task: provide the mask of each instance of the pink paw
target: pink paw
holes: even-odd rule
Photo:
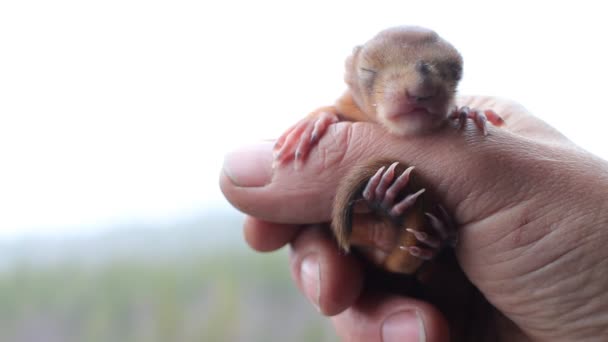
[[[395,220],[397,220],[413,207],[419,197],[425,192],[424,188],[412,193],[403,193],[410,179],[414,167],[410,167],[397,177],[395,177],[395,169],[399,163],[395,162],[387,168],[383,166],[370,178],[362,194],[364,199],[371,208],[384,210],[388,216]],[[450,218],[446,211],[439,205],[438,210],[441,215],[441,219],[429,212],[424,212],[429,225],[433,229],[432,233],[416,230],[412,228],[406,228],[407,232],[413,234],[420,245],[407,247],[402,245],[398,248],[408,251],[412,255],[424,260],[433,259],[445,245],[455,246],[457,239],[457,235]]]
[[[425,232],[415,230],[407,227],[406,230],[414,235],[418,241],[427,246],[428,247],[410,246],[411,247],[402,246],[399,248],[406,250],[412,255],[424,260],[431,260],[447,245],[455,247],[458,241],[458,236],[449,216],[443,207],[438,206],[438,208],[441,213],[441,219],[431,213],[426,212],[425,214],[435,234],[429,234]]]
[[[332,124],[336,123],[340,120],[337,115],[329,112],[322,112],[318,115],[310,116],[305,118],[287,130],[277,141],[274,147],[274,151],[275,163],[281,164],[293,158],[296,162],[303,161],[307,156],[312,148],[325,133],[328,127]]]
[[[472,119],[477,127],[483,134],[484,136],[488,134],[487,129],[487,123],[489,122],[495,126],[500,126],[504,124],[504,120],[497,114],[492,110],[486,110],[482,111],[474,109],[465,106],[453,110],[450,114],[448,118],[458,120],[461,130],[465,126],[467,119]]]

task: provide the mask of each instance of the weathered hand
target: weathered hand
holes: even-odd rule
[[[238,208],[250,215],[245,226],[245,236],[250,245],[256,250],[274,250],[290,242],[292,246],[291,262],[295,281],[322,313],[332,316],[338,334],[348,340],[379,340],[385,331],[403,336],[426,335],[426,341],[446,341],[449,325],[453,340],[519,340],[527,338],[546,341],[600,340],[608,335],[608,247],[608,163],[580,149],[559,133],[512,102],[486,97],[461,98],[459,105],[492,109],[507,121],[503,128],[489,127],[489,136],[480,136],[471,122],[464,132],[448,128],[434,135],[409,138],[392,137],[377,125],[362,123],[339,123],[331,126],[313,151],[304,167],[296,171],[290,168],[272,169],[272,142],[242,150],[227,156],[220,182],[225,195]],[[379,156],[407,162],[427,177],[460,228],[460,241],[454,253],[464,274],[457,267],[443,274],[444,279],[431,285],[429,302],[377,292],[363,291],[364,272],[357,258],[339,252],[328,230],[322,226],[302,227],[306,224],[328,221],[337,182],[351,166]],[[403,313],[392,321],[388,317],[396,313]]]

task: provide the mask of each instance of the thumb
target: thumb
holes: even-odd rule
[[[395,341],[415,341],[440,342],[449,340],[449,329],[445,317],[433,306],[425,302],[410,298],[391,296],[364,296],[354,305],[339,315],[332,317],[332,322],[338,335],[345,341],[380,341],[384,342]]]

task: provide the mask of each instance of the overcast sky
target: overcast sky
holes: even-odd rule
[[[448,6],[434,1],[216,1],[23,1],[0,2],[0,238],[25,233],[62,233],[129,221],[171,220],[217,208],[229,208],[217,187],[223,154],[229,150],[248,141],[279,136],[280,132],[315,107],[330,103],[343,91],[343,61],[354,45],[361,43],[383,28],[404,23],[431,27],[461,50],[466,64],[460,93],[498,95],[514,98],[584,147],[608,159],[606,92],[608,54],[605,41],[608,25],[602,3],[580,1],[568,6],[552,2],[549,8],[531,1],[490,3],[450,2]]]

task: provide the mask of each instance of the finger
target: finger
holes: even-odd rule
[[[363,282],[363,275],[361,267],[352,255],[346,255],[338,250],[335,243],[328,233],[327,227],[318,225],[306,229],[302,229],[300,234],[295,238],[291,245],[290,262],[292,275],[299,288],[319,311],[326,315],[334,315],[341,312],[353,304],[360,294]]]
[[[332,322],[338,335],[345,341],[416,341],[441,342],[449,340],[449,329],[446,319],[435,307],[425,302],[411,298],[381,295],[366,295],[354,305],[339,315],[332,318]]]
[[[294,225],[273,223],[260,220],[249,215],[245,220],[244,225],[244,238],[251,248],[260,252],[264,252],[273,251],[278,249],[289,243],[297,233],[301,226]]]
[[[503,175],[537,165],[536,157],[547,159],[547,151],[540,149],[529,139],[519,139],[507,130],[495,130],[487,138],[475,132],[460,131],[447,128],[437,134],[411,137],[405,137],[386,134],[386,128],[376,124],[343,122],[333,125],[311,153],[303,167],[298,170],[287,167],[272,168],[272,142],[265,142],[235,151],[226,156],[220,180],[221,189],[229,201],[240,210],[267,221],[298,224],[329,221],[338,184],[345,174],[355,166],[383,157],[408,163],[417,167],[430,184],[436,185],[435,191],[447,208],[459,207],[463,211],[478,200],[471,193],[481,194],[500,191],[504,200],[514,202],[525,195],[516,189]],[[456,221],[466,222],[499,209],[489,204],[503,207],[514,203],[485,203],[487,207],[477,208],[466,217],[458,217],[459,212],[454,212]],[[523,160],[518,152],[525,149],[530,157]],[[517,150],[509,147],[517,145]]]

